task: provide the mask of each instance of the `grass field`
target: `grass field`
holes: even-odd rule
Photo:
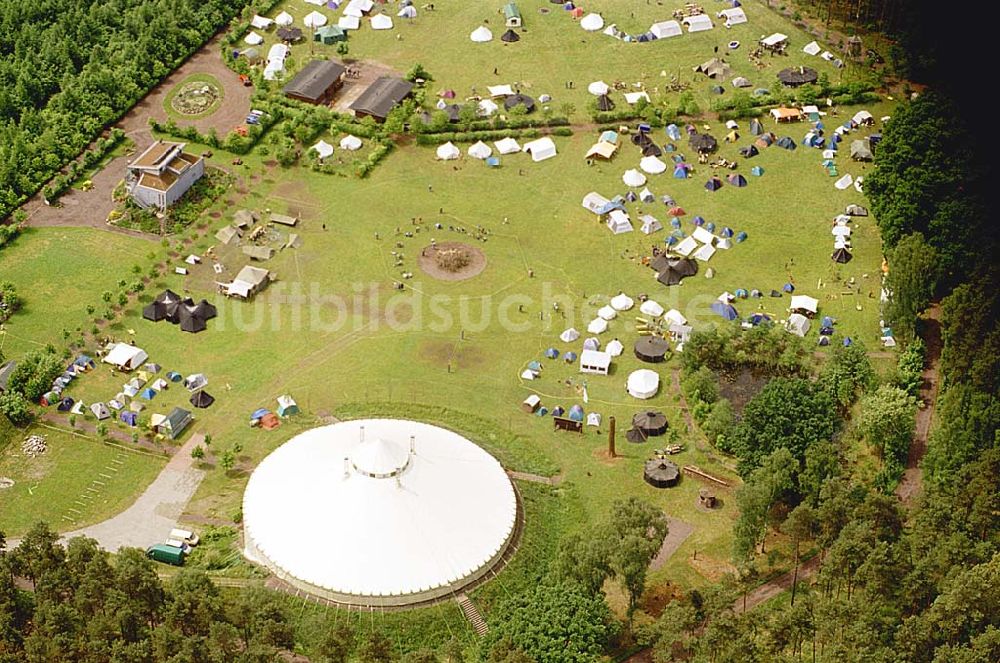
[[[719,490],[724,507],[709,513],[696,508],[699,482],[687,476],[675,489],[658,491],[642,482],[642,464],[656,444],[632,445],[623,436],[633,414],[648,407],[664,410],[686,449],[675,459],[736,482],[731,463],[686,429],[671,376],[679,361],[659,365],[660,391],[651,401],[636,401],[623,392],[625,377],[643,365],[631,354],[635,311],[620,315],[600,339],[619,338],[627,347],[608,377],[579,375],[576,364],[542,359],[545,348],[580,351],[581,341],[564,345],[557,336],[567,326],[584,330],[596,310],[620,291],[648,295],[667,308],[678,308],[699,329],[720,321],[708,307],[722,291],[780,288],[788,280],[820,300],[820,314],[838,318],[838,332],[877,346],[880,242],[873,218],[859,219],[853,234],[854,260],[843,267],[831,262],[830,220],[849,203],[866,203],[862,193],[835,190],[816,150],[769,148],[739,166],[750,186],[709,193],[703,186],[712,169],[700,165],[691,180],[649,175],[648,187],[658,196],[669,194],[687,211],[681,227],[690,234],[694,215],[749,234],[748,240],[716,255],[681,286],[665,289],[638,260],[666,235],[612,234],[579,204],[585,193],[625,194],[621,173],[638,165],[638,149],[626,143],[612,162],[588,166],[583,157],[598,133],[589,128],[556,140],[559,156],[537,164],[524,154],[504,157],[502,167],[490,170],[478,161],[437,162],[432,148],[401,145],[364,180],[315,173],[303,166],[280,169],[251,153],[235,171],[241,181],[205,214],[210,227],[183,249],[171,244],[170,274],[157,278],[106,332],[133,339],[167,370],[206,373],[216,405],[197,412],[193,430],[213,435],[210,455],[239,444],[242,448],[235,472],[210,471],[188,509],[191,515],[229,520],[237,516],[248,473],[268,452],[325,417],[402,416],[428,420],[460,431],[495,454],[510,469],[564,477],[560,488],[541,498],[533,485],[523,488],[548,516],[527,523],[527,536],[541,559],[549,557],[560,536],[601,518],[614,498],[640,495],[695,529],[654,579],[687,587],[705,585],[730,569],[731,525],[736,516],[732,490]],[[496,37],[502,32],[492,6],[443,0],[411,24],[396,19],[398,35],[361,30],[350,37],[350,58],[372,57],[403,71],[419,59],[435,76],[433,88],[455,88],[462,97],[475,86],[516,80],[574,105],[583,121],[589,80],[643,80],[659,86],[661,68],[691,80],[690,67],[712,56],[712,47],[739,38],[745,48],[761,35],[779,30],[792,36],[792,53],[780,65],[806,63],[800,47],[810,39],[756,3],[747,8],[751,24],[647,44],[626,44],[601,34],[586,34],[559,7],[540,0],[519,3],[528,29],[519,45],[470,44],[467,34],[487,17]],[[4,279],[13,280],[26,300],[25,310],[10,320],[1,342],[8,357],[47,343],[61,344],[61,330],[92,327],[86,304],[103,309],[100,296],[139,263],[148,268],[147,252],[167,255],[161,244],[92,229],[32,229],[2,253]],[[218,249],[222,276],[207,261],[182,278],[171,271],[189,251],[201,254],[216,241],[211,235],[241,207],[299,214],[302,248],[282,250],[266,264],[279,279],[252,303],[231,302],[216,295],[215,281],[225,280],[246,263],[238,249]],[[618,459],[606,457],[606,426],[582,434],[554,433],[550,419],[526,415],[517,407],[529,393],[538,393],[546,406],[583,404],[583,386],[589,398],[584,408],[618,420]],[[164,287],[217,303],[219,314],[205,333],[191,336],[164,322],[154,324],[141,319],[141,306]],[[431,241],[465,240],[485,251],[488,266],[481,275],[462,282],[436,281],[419,272],[415,259]],[[595,0],[591,7],[626,30],[641,31],[680,3],[637,5]],[[248,428],[248,414],[292,393],[304,412],[271,432]],[[112,398],[124,380],[103,367],[73,384],[69,393],[88,402]],[[43,515],[65,530],[61,506],[51,513],[0,511],[0,527],[13,531]],[[738,300],[741,316],[759,310],[784,318],[787,299]],[[779,64],[753,73],[742,49],[730,59],[737,71],[768,87]],[[185,404],[187,392],[175,386],[151,403],[146,414]],[[629,204],[633,222],[648,212],[670,227],[664,204]],[[510,566],[511,587],[531,575],[526,554]],[[531,359],[543,361],[542,378],[529,383],[517,377]],[[507,581],[481,587],[478,598],[488,607],[498,599]],[[766,121],[764,127],[800,141],[808,126],[777,127]],[[52,454],[53,472],[74,472],[73,459]],[[733,160],[748,137],[720,146],[720,155]],[[866,172],[843,155],[837,159],[841,174]],[[133,497],[149,482],[152,472],[133,477]],[[703,107],[708,105],[706,78],[693,87]],[[293,4],[284,8],[299,19],[313,6]],[[867,107],[877,117],[891,113],[889,102]],[[720,140],[726,132],[717,120],[708,119],[709,129]],[[293,50],[300,62],[303,53],[332,47],[301,45]],[[840,74],[814,57],[807,62],[837,78]],[[230,156],[217,153],[212,163],[229,168]],[[487,229],[486,242],[472,238],[476,227]],[[748,177],[752,165],[764,167],[764,177]],[[75,494],[67,483],[55,505]],[[434,630],[455,620],[451,613]]]
[[[104,444],[95,439],[45,426],[35,426],[15,437],[12,443],[0,452],[0,475],[15,480],[15,486],[0,491],[0,529],[9,537],[19,536],[37,522],[45,521],[58,530],[74,529],[106,519],[130,505],[137,493],[150,483],[164,465],[163,459]],[[47,447],[45,453],[34,458],[26,457],[21,450],[21,441],[30,434],[45,435]]]

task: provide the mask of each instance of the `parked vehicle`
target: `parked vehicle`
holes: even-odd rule
[[[183,566],[184,563],[185,553],[183,549],[163,544],[159,544],[149,547],[146,551],[146,556],[152,560],[176,566]]]

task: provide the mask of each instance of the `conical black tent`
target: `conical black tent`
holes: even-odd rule
[[[843,264],[848,262],[852,259],[852,255],[847,249],[842,247],[835,250],[831,257],[835,262]]]
[[[679,482],[680,472],[676,464],[664,459],[656,458],[646,461],[644,468],[644,480],[651,485],[658,488],[665,488],[674,486]]]
[[[610,111],[614,109],[615,105],[614,103],[607,94],[603,94],[598,97],[596,101],[596,105],[598,110],[604,112]]]
[[[649,363],[655,363],[662,362],[669,351],[669,343],[663,338],[656,336],[642,336],[634,343],[634,355],[641,361]]]
[[[214,397],[203,390],[195,392],[189,399],[189,401],[195,408],[209,408],[215,401]]]
[[[680,283],[684,277],[696,275],[699,267],[694,259],[671,257],[661,254],[652,260],[650,266],[658,273],[657,280],[662,284],[668,286],[676,285]]]
[[[778,79],[785,85],[791,87],[796,87],[808,83],[815,83],[818,78],[818,74],[816,70],[808,67],[791,67],[780,71],[777,75]]]
[[[663,412],[657,411],[644,411],[634,415],[632,421],[633,428],[637,429],[647,436],[657,436],[662,435],[667,431],[668,425],[667,417]]]
[[[699,152],[712,152],[716,150],[719,142],[714,137],[709,134],[697,134],[697,133],[690,136],[690,144],[692,148]]]
[[[625,433],[626,440],[632,443],[642,443],[646,441],[649,437],[643,431],[634,427],[629,430]]]
[[[518,42],[520,40],[520,36],[512,29],[508,29],[501,37],[501,41],[508,43]]]
[[[193,333],[197,333],[203,331],[207,328],[206,320],[197,313],[197,307],[181,306],[179,309],[179,318],[178,322],[182,331]]]
[[[303,33],[300,28],[290,27],[280,27],[276,32],[279,39],[286,42],[293,42],[302,39]]]
[[[662,150],[659,146],[652,142],[650,142],[642,148],[642,153],[644,157],[653,156],[658,157],[662,155]]]
[[[164,319],[168,319],[174,316],[176,308],[181,301],[180,296],[167,288],[159,294],[153,301],[143,309],[143,318],[156,322]]]

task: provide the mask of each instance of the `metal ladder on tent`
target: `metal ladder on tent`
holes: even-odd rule
[[[464,615],[471,624],[477,635],[481,637],[487,634],[490,629],[478,609],[468,596],[463,593],[456,596],[456,600]]]

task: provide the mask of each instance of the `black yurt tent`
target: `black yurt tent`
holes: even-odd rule
[[[663,338],[656,336],[643,336],[636,341],[634,347],[634,355],[641,361],[649,363],[655,363],[662,362],[669,351],[669,343]]]
[[[673,487],[679,482],[680,472],[676,464],[661,458],[655,458],[646,461],[644,468],[644,480],[651,485],[657,488],[662,488]]]
[[[656,436],[663,435],[666,431],[668,427],[667,417],[663,412],[650,410],[637,413],[633,416],[632,421],[633,428],[637,429],[647,436]]]

